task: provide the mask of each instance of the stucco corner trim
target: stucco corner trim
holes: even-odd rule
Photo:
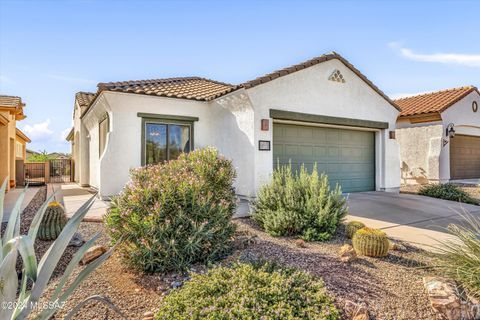
[[[332,125],[336,125],[356,127],[360,127],[380,129],[387,129],[389,126],[388,122],[383,122],[367,120],[349,118],[335,117],[322,115],[310,114],[295,112],[274,109],[270,109],[270,117],[274,119],[285,120],[290,120],[304,122],[327,124]]]
[[[137,116],[142,118],[157,119],[167,120],[180,121],[188,121],[190,122],[199,121],[199,118],[197,117],[184,116],[172,115],[155,114],[151,113],[139,113],[141,112],[137,113]]]

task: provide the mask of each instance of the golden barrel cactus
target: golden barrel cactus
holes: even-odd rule
[[[365,227],[355,232],[353,236],[352,243],[355,250],[358,255],[368,256],[373,257],[383,257],[387,255],[389,250],[389,241],[387,235],[383,231],[371,228]]]
[[[359,230],[365,227],[366,227],[365,224],[359,221],[351,221],[347,223],[346,228],[346,235],[348,239],[352,239],[354,234]]]
[[[39,227],[38,234],[38,239],[48,241],[55,240],[59,235],[63,229],[67,222],[67,218],[63,206],[58,202],[54,201],[49,203],[46,210]]]

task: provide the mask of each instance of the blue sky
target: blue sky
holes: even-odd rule
[[[477,37],[480,26],[480,1],[234,1],[109,1],[105,0],[63,1],[14,1],[0,0],[0,94],[20,95],[27,104],[26,110],[28,118],[18,124],[33,140],[29,147],[34,150],[69,151],[69,146],[63,139],[71,126],[74,95],[78,91],[95,91],[98,82],[197,75],[231,83],[239,83],[330,51],[336,51],[352,63],[390,97],[466,85],[480,85],[480,42]]]

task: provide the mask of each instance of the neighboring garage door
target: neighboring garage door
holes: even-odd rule
[[[326,172],[333,188],[339,182],[343,192],[375,191],[375,143],[374,132],[295,125],[274,123],[273,128],[273,155],[274,169],[278,163],[285,165],[291,161],[293,169],[297,170],[303,163],[310,172],[316,162],[319,172]]]
[[[465,179],[480,178],[480,137],[476,136],[459,135],[455,135],[455,137],[449,140],[451,144],[450,149],[450,171],[451,179]]]

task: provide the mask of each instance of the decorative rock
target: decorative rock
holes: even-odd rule
[[[304,248],[307,247],[306,242],[302,239],[299,239],[295,240],[295,245],[300,248]]]
[[[171,287],[174,289],[175,289],[179,288],[183,286],[183,283],[179,281],[174,281],[171,283]]]
[[[142,320],[154,320],[154,313],[149,311],[147,313],[146,311],[143,315],[143,316]]]
[[[345,314],[347,315],[348,319],[355,320],[368,320],[370,319],[369,314],[367,308],[363,306],[348,300],[347,300],[345,304]]]
[[[81,265],[85,265],[91,262],[99,257],[107,251],[107,248],[101,245],[96,245],[87,250],[84,255],[81,261]]]
[[[349,262],[357,258],[357,255],[354,249],[351,245],[347,244],[345,244],[340,248],[339,257],[342,262]]]
[[[406,251],[406,247],[402,244],[396,242],[390,241],[390,248],[388,249],[395,251]]]
[[[85,242],[83,238],[79,233],[75,233],[71,240],[70,241],[68,245],[70,247],[81,247]]]
[[[438,277],[425,277],[423,280],[432,308],[438,316],[438,319],[447,320],[454,320],[458,319],[467,320],[471,320],[478,319],[478,305],[475,305],[474,301],[462,301],[461,297],[458,294],[459,291],[454,281]]]

